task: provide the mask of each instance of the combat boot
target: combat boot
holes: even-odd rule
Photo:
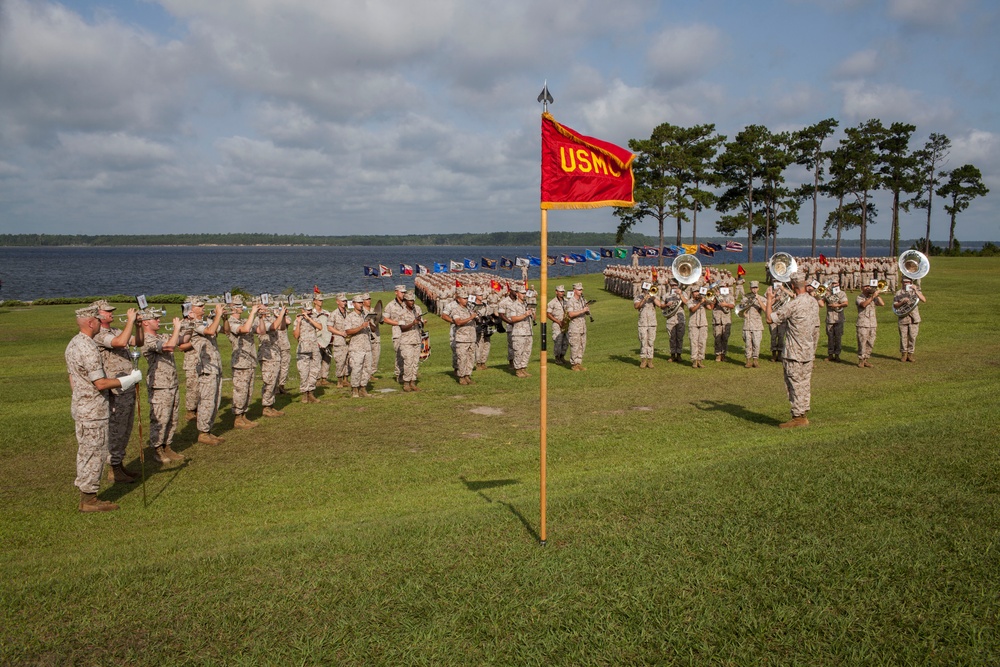
[[[111,480],[116,483],[122,482],[123,483],[135,483],[136,479],[129,474],[122,464],[114,464],[109,467],[109,473],[108,475]]]
[[[185,417],[187,421],[195,421],[197,417],[197,413],[198,412],[190,410],[186,411]]]
[[[803,414],[802,416],[794,417],[790,420],[786,422],[779,425],[779,428],[790,428],[808,426],[809,424],[808,420]]]
[[[284,416],[283,411],[277,410],[270,406],[265,406],[263,409],[263,416],[270,417],[279,417]]]
[[[412,381],[409,383],[412,392],[417,392],[421,391],[417,386],[416,381]]]
[[[326,378],[322,378],[317,381],[317,386],[324,387],[329,386],[330,384],[329,380],[326,379]]]
[[[234,421],[234,427],[240,429],[251,429],[255,426],[248,421],[243,414],[239,414],[241,415],[237,415]]]
[[[100,500],[96,497],[96,493],[87,493],[81,492],[81,495],[78,508],[80,512],[101,512],[119,510],[118,504]]]
[[[652,369],[653,367],[653,363],[652,359],[647,359],[647,363],[646,367],[649,369]]]
[[[411,384],[409,381],[404,381],[402,390],[404,393],[408,393],[412,391]]]
[[[152,459],[157,463],[162,464],[167,464],[171,462],[171,459],[165,455],[164,451],[164,447],[159,446],[154,448],[152,455]]]
[[[356,387],[352,387],[352,392],[351,397],[354,398],[360,398],[359,390],[360,389]]]
[[[753,361],[753,367],[757,368],[758,366],[759,368],[759,362],[758,358],[754,358]]]
[[[162,447],[162,455],[166,457],[169,461],[182,461],[186,460],[186,457],[179,453],[173,450],[169,444]]]
[[[646,363],[647,363],[645,358],[642,358],[640,362],[639,368],[646,368]]]
[[[277,393],[280,394],[287,394],[287,392],[284,386],[285,385],[279,385],[277,388]]]
[[[863,363],[864,363],[864,367],[869,368],[874,368],[874,367],[866,358]]]
[[[364,386],[358,388],[358,392],[361,398],[369,398],[369,394]]]
[[[213,445],[213,446],[221,444],[223,439],[213,435],[213,434],[207,432],[203,432],[199,434],[197,441],[202,444]]]
[[[722,361],[723,359],[722,355],[718,354],[716,354],[716,356],[715,360],[717,363]]]
[[[752,368],[753,366],[752,361],[748,359],[745,364],[745,368]]]
[[[912,353],[909,353],[908,352],[906,361],[909,362],[913,362],[915,361]]]

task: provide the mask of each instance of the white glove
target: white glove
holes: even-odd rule
[[[118,378],[121,384],[122,391],[127,391],[137,384],[142,378],[141,370],[135,369],[129,375]]]

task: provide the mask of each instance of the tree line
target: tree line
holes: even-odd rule
[[[988,194],[979,169],[969,163],[951,170],[943,169],[952,144],[946,135],[932,133],[922,148],[909,149],[916,126],[896,121],[887,127],[876,118],[847,129],[837,145],[826,147],[840,123],[831,117],[797,131],[773,132],[763,125],[748,125],[730,141],[716,132],[714,123],[685,127],[664,123],[655,128],[648,139],[631,139],[628,146],[637,155],[633,165],[636,207],[614,209],[619,222],[616,238],[621,239],[645,218],[659,222],[659,246],[663,245],[664,223],[676,220],[677,245],[681,243],[683,223],[691,222],[692,243],[697,243],[697,212],[713,207],[720,215],[715,231],[729,237],[745,232],[749,261],[753,261],[753,244],[763,242],[766,258],[776,245],[779,225],[798,224],[801,205],[812,200],[812,256],[816,255],[819,196],[828,197],[837,202],[824,224],[823,238],[835,233],[838,257],[844,230],[859,229],[861,256],[866,256],[868,227],[878,214],[873,199],[879,190],[892,193],[892,224],[889,238],[892,256],[900,252],[899,212],[915,208],[927,210],[927,232],[924,238],[924,253],[930,254],[931,213],[935,194],[945,200],[944,211],[950,216],[949,251],[954,250],[956,218],[974,199]],[[808,183],[787,183],[786,173],[793,164],[804,167],[812,176]]]

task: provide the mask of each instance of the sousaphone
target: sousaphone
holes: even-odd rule
[[[789,253],[783,252],[777,252],[772,255],[767,264],[767,268],[774,280],[784,283],[788,283],[797,270],[797,264],[794,258]]]
[[[674,278],[679,284],[690,285],[698,281],[702,273],[702,267],[701,263],[695,255],[688,254],[679,255],[672,261],[671,270]]]
[[[922,253],[916,250],[907,250],[898,257],[898,267],[903,276],[915,281],[921,279],[929,273],[929,259]],[[910,296],[898,308],[893,303],[893,313],[899,317],[904,317],[914,310],[920,302],[915,294]]]

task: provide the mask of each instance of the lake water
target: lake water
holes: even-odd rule
[[[160,246],[156,247],[64,247],[24,248],[0,247],[0,299],[30,300],[39,298],[99,296],[117,294],[220,294],[238,287],[252,293],[280,294],[291,286],[297,294],[311,292],[315,284],[324,292],[390,291],[398,281],[412,286],[413,277],[399,277],[399,264],[422,264],[433,270],[434,262],[492,259],[539,256],[539,247],[427,246],[331,247]],[[626,263],[630,260],[605,260],[598,262],[549,266],[549,275],[558,278],[601,271],[607,263]],[[747,262],[747,252],[718,252],[714,257],[698,256],[705,265],[733,265]],[[365,278],[363,267],[382,264],[392,269],[394,278]],[[583,254],[584,248],[549,246],[550,256],[575,252]],[[810,246],[783,246],[779,249],[800,256],[809,255]],[[868,256],[887,255],[887,246],[869,246]],[[842,257],[858,256],[858,247],[842,247]],[[498,268],[490,272],[520,278],[520,268],[505,272]],[[833,257],[834,246],[818,246],[818,252]],[[530,267],[529,278],[538,279],[540,267]],[[756,247],[754,256],[756,261],[764,260],[762,247]],[[642,259],[643,264],[656,265],[657,258]]]

